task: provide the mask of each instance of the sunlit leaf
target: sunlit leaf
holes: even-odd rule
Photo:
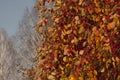
[[[86,14],[84,9],[81,9],[81,15],[83,16],[87,15]]]
[[[94,71],[94,75],[97,75],[97,71],[95,69]]]
[[[48,78],[50,80],[54,80],[56,78],[52,75],[49,75]]]
[[[108,29],[110,30],[114,28],[115,26],[115,22],[111,22],[113,23],[109,23],[107,26]]]
[[[79,77],[79,80],[84,80],[83,77]]]
[[[63,57],[63,61],[66,62],[67,61],[67,57]]]
[[[81,55],[85,54],[84,53],[84,50],[80,50],[79,53]]]
[[[115,58],[118,63],[120,60],[117,56],[116,58]]]
[[[105,68],[102,68],[101,70],[102,74],[105,70]]]
[[[79,0],[79,5],[82,5],[83,1],[84,0]]]
[[[69,80],[76,80],[76,77],[74,75],[70,75],[70,76]]]

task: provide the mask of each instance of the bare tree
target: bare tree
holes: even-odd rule
[[[41,38],[39,34],[34,32],[35,31],[33,27],[35,24],[37,20],[37,18],[34,12],[35,11],[29,12],[28,8],[27,10],[26,8],[24,16],[20,23],[19,24],[19,30],[16,34],[15,39],[16,40],[14,44],[15,44],[15,48],[16,48],[18,54],[26,61],[28,65],[33,65],[32,61],[31,63],[32,58],[34,58],[36,49],[38,45],[37,42],[38,44],[38,40],[40,44],[41,39],[40,41],[40,37]]]
[[[15,51],[16,49],[16,53],[18,56],[16,58],[16,62],[18,66],[19,64],[18,68],[19,72],[24,72],[27,68],[27,70],[31,68],[32,66],[36,64],[36,60],[35,55],[37,47],[42,43],[42,39],[40,38],[42,38],[40,34],[35,32],[34,24],[35,25],[37,21],[38,16],[37,18],[37,12],[35,8],[33,8],[31,12],[27,9],[25,11],[23,18],[19,24],[19,29],[15,36],[14,37],[13,39],[12,37],[13,41],[12,39],[14,46]],[[24,79],[27,80],[27,78]]]
[[[0,80],[16,80],[15,67],[15,58],[14,60],[15,55],[15,51],[13,47],[12,41],[11,40],[8,36],[5,30],[3,29],[1,29],[0,34],[0,44],[1,54],[0,52],[1,56],[0,58],[1,64],[1,77],[2,79]]]
[[[26,69],[28,70],[30,68],[34,65],[35,65],[36,60],[35,55],[37,47],[41,44],[41,38],[40,34],[35,32],[34,27],[37,21],[38,16],[37,15],[38,13],[36,9],[34,7],[30,12],[28,8],[26,8],[25,11],[24,15],[22,19],[19,24],[19,27],[18,32],[15,33],[17,34],[11,37],[9,37],[4,29],[1,29],[0,32],[0,80],[29,80],[29,78],[27,77],[23,77],[22,73],[25,73]]]

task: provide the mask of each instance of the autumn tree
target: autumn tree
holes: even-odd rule
[[[38,22],[36,26],[36,30],[43,35],[43,43],[42,45],[38,47],[36,57],[38,60],[37,66],[33,66],[33,68],[27,72],[29,72],[29,77],[33,80],[120,80],[120,27],[120,1],[118,0],[38,0],[36,6],[39,11],[38,17],[39,16]],[[49,16],[46,16],[48,12]]]

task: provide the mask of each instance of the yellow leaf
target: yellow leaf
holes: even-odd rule
[[[75,76],[74,75],[70,75],[70,79],[68,80],[76,80]]]
[[[101,11],[101,8],[95,8],[95,12],[98,13],[102,12]]]
[[[59,18],[56,18],[55,21],[55,23],[58,23],[59,22]]]
[[[82,40],[82,37],[79,37],[79,40]]]
[[[95,78],[90,78],[90,80],[98,80]]]
[[[63,28],[68,29],[68,26],[66,25],[63,26],[65,27]]]
[[[71,57],[70,59],[69,57],[69,61],[72,61]]]
[[[113,57],[112,56],[112,61],[115,62],[115,58]]]
[[[84,16],[85,16],[85,10],[83,9],[81,9],[81,15]]]
[[[53,30],[53,28],[52,27],[48,27],[48,32],[52,32]]]
[[[116,67],[115,64],[115,62],[112,62],[114,69]]]
[[[60,65],[59,66],[59,67],[62,71],[64,68]]]
[[[55,75],[56,75],[56,72],[55,71],[50,74]]]
[[[105,45],[104,43],[104,49],[110,51],[111,53],[111,48],[110,44],[106,43]]]
[[[107,59],[109,60],[106,62],[111,63],[111,59]]]
[[[99,8],[99,3],[98,2],[100,1],[94,0],[94,2],[97,8],[98,6]]]
[[[102,20],[105,24],[107,22],[105,17],[103,17]]]
[[[78,61],[77,62],[76,60],[75,65],[79,65],[80,64],[80,60]]]
[[[100,59],[102,55],[99,53],[97,55],[98,60],[99,59]]]
[[[82,5],[83,1],[84,0],[79,0],[79,5]]]
[[[62,69],[62,74],[64,74],[65,73]]]
[[[94,71],[94,75],[97,75],[97,71],[95,69]]]
[[[67,45],[64,49],[64,55],[67,55],[68,53]]]
[[[84,33],[84,29],[82,24],[78,32],[80,35],[83,31]]]
[[[65,58],[64,56],[63,61],[66,62],[67,60],[66,56]]]
[[[87,43],[88,42],[84,42],[83,45],[83,47],[85,47]]]
[[[116,57],[116,61],[119,62],[120,60],[118,57]]]
[[[70,34],[72,31],[73,30],[70,30],[66,31],[66,34]]]
[[[111,22],[113,23],[109,23],[107,26],[108,30],[110,30],[114,28],[115,26],[115,22]]]
[[[56,2],[59,6],[62,2],[60,0],[57,0]]]
[[[86,74],[90,77],[93,77],[92,71],[91,71]]]
[[[115,22],[118,26],[119,24],[119,18],[117,14],[114,14],[113,17],[113,22]]]
[[[79,80],[84,80],[83,77],[79,77]]]
[[[105,60],[107,59],[103,58],[103,62],[107,61]]]
[[[52,75],[49,75],[48,78],[50,80],[54,80],[56,78]]]
[[[70,80],[67,78],[60,78],[60,80]]]
[[[72,42],[70,43],[77,43],[78,41],[76,37],[70,41]]]
[[[102,74],[105,70],[105,68],[104,68],[101,70]]]
[[[70,6],[68,7],[71,9],[74,7]]]
[[[70,64],[66,64],[66,67],[70,66]]]
[[[118,75],[117,80],[120,80],[120,75]]]
[[[75,16],[75,20],[79,20],[79,16]]]
[[[79,53],[81,55],[85,54],[84,53],[84,50],[80,50]]]
[[[96,18],[96,22],[100,21],[100,16],[97,16]]]

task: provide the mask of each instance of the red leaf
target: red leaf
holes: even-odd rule
[[[118,8],[117,9],[118,14],[120,17],[120,7]]]
[[[119,0],[114,0],[114,2],[119,2]]]

